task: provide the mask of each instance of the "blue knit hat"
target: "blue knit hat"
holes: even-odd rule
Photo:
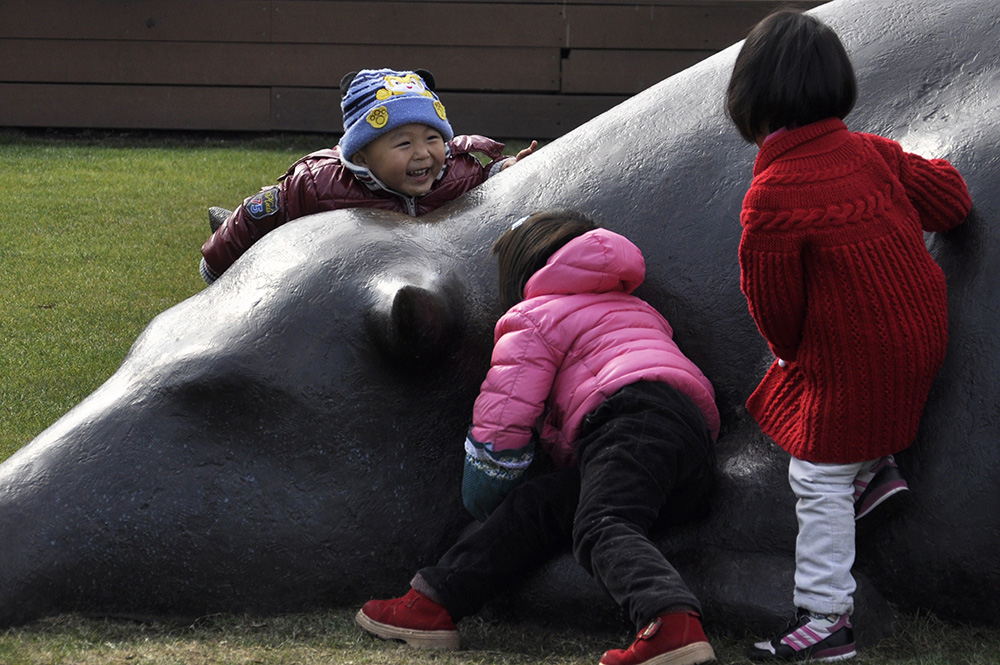
[[[379,69],[347,74],[341,82],[341,86],[344,133],[339,143],[342,155],[348,160],[359,150],[378,137],[404,124],[417,123],[428,125],[441,133],[445,141],[452,140],[454,133],[447,119],[444,106],[433,91],[434,78],[427,70],[401,71]]]

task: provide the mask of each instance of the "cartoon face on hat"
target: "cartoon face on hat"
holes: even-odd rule
[[[410,123],[421,123],[438,130],[446,141],[454,137],[454,133],[446,115],[445,108],[434,92],[434,78],[427,70],[403,71],[380,69],[376,70],[364,70],[346,75],[341,82],[342,106],[345,132],[339,143],[344,158],[350,159],[355,153],[373,140],[399,126]]]
[[[382,100],[388,99],[394,95],[409,94],[419,94],[424,96],[433,98],[434,94],[427,89],[423,80],[417,73],[412,73],[403,77],[391,75],[384,76],[385,86],[384,88],[376,92],[377,99]]]

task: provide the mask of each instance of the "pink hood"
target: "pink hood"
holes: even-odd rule
[[[524,291],[524,301],[541,296],[618,291],[629,294],[643,282],[645,275],[645,262],[640,250],[625,237],[605,229],[597,229],[573,240],[550,257],[549,261],[527,281]]]
[[[673,342],[671,326],[654,308],[630,293],[644,280],[645,264],[640,250],[625,237],[605,229],[597,229],[578,237],[553,254],[546,266],[534,274],[525,285],[525,299],[507,312],[497,323],[491,368],[475,404],[471,435],[494,452],[518,450],[530,445],[533,428],[539,430],[542,445],[561,467],[575,463],[575,445],[582,419],[623,386],[643,380],[666,382],[690,396],[703,412],[714,437],[719,433],[719,416],[711,383]]]

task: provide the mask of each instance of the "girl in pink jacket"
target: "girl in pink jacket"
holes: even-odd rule
[[[518,581],[571,540],[576,559],[642,628],[629,649],[607,651],[600,662],[605,665],[669,662],[676,665],[716,662],[702,630],[700,603],[648,535],[655,525],[678,523],[704,512],[713,485],[719,418],[711,383],[674,343],[670,325],[654,308],[631,293],[644,279],[645,264],[640,250],[628,240],[571,211],[555,210],[530,215],[506,232],[493,247],[499,259],[501,301],[509,309],[496,324],[492,364],[476,402],[467,441],[463,491],[464,504],[483,525],[460,540],[435,565],[418,571],[405,597],[367,602],[355,617],[360,627],[377,636],[423,647],[459,648],[457,622]],[[537,461],[555,470],[537,474]]]

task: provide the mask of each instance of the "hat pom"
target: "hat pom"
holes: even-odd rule
[[[358,74],[360,72],[354,71],[349,72],[343,76],[340,83],[341,97],[342,99],[346,97],[351,83]]]

